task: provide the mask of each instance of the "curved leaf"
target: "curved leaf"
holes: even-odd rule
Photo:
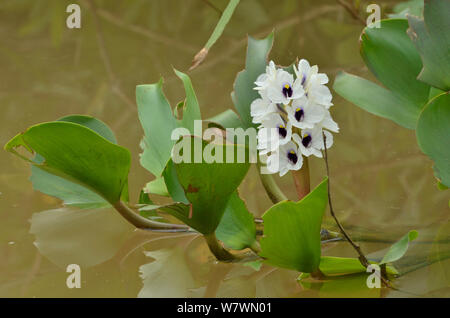
[[[221,221],[216,230],[216,237],[220,240],[228,247],[235,250],[240,250],[252,246],[256,241],[256,229],[253,215],[248,210],[243,200],[239,196],[236,191],[231,197],[228,203]]]
[[[423,68],[418,77],[421,81],[445,91],[450,91],[450,36],[449,32],[450,28],[450,21],[449,17],[450,11],[450,1],[446,0],[426,0],[424,8],[424,19],[420,19],[414,16],[408,16],[409,27],[408,34],[414,43],[420,54],[423,64]]]
[[[34,165],[30,168],[32,173],[30,178],[34,189],[51,196],[61,199],[66,206],[75,206],[81,208],[96,208],[108,206],[110,204],[99,195],[85,187],[67,180],[58,176],[45,171]],[[62,121],[76,123],[91,129],[106,139],[115,144],[117,144],[116,138],[114,134],[106,124],[99,120],[93,117],[84,115],[71,115],[58,119],[58,121]],[[42,157],[36,154],[34,161],[40,164],[43,160]]]
[[[78,124],[67,122],[49,122],[30,127],[25,132],[18,135],[8,142],[5,149],[18,155],[43,170],[84,186],[100,195],[111,204],[119,201],[123,190],[126,185],[130,164],[130,154],[128,150],[110,142],[92,130]],[[35,152],[45,159],[43,163],[34,162],[16,152],[15,148],[21,146]]]
[[[410,242],[414,240],[418,237],[418,232],[414,230],[410,231],[398,241],[392,245],[381,261],[380,264],[390,263],[395,261],[401,258],[406,252],[408,248]]]
[[[415,129],[417,120],[417,114],[410,112],[405,112],[401,106],[403,101],[400,99],[390,91],[366,79],[350,74],[341,71],[336,78],[333,87],[337,93],[347,100],[363,109],[375,115],[389,119],[406,128]]]
[[[423,152],[431,158],[435,163],[434,167],[435,175],[445,186],[450,187],[450,102],[450,93],[444,93],[431,100],[424,110],[419,118],[416,134],[419,145]]]
[[[422,63],[420,57],[411,40],[406,33],[408,26],[407,20],[402,19],[381,20],[381,28],[372,28],[366,27],[361,36],[361,55],[369,68],[381,83],[402,101],[397,107],[401,108],[403,112],[407,113],[412,117],[417,119],[420,112],[428,100],[430,86],[416,79],[422,67]]]
[[[235,106],[242,121],[244,128],[255,126],[252,122],[252,119],[250,113],[250,104],[259,96],[258,92],[254,90],[255,85],[254,83],[259,75],[265,72],[265,68],[267,64],[267,58],[273,43],[273,33],[260,41],[249,36],[248,39],[248,44],[245,69],[237,75],[234,85],[234,90],[232,93],[232,98]]]
[[[206,121],[210,123],[209,126],[219,127],[224,129],[229,128],[235,128],[242,127],[242,123],[238,115],[231,109],[227,109],[227,110],[217,115],[207,119]]]
[[[313,272],[318,269],[321,255],[320,231],[322,219],[327,203],[327,187],[328,179],[326,179],[299,202],[284,201],[274,205],[267,211],[263,214],[264,228],[264,235],[260,242],[262,251],[259,255],[265,258],[267,262],[274,265],[308,273]]]

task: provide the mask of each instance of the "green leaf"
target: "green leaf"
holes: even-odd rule
[[[240,0],[230,0],[227,6],[223,12],[213,32],[202,50],[199,51],[194,58],[193,64],[190,69],[191,70],[198,66],[205,59],[207,54],[209,50],[221,36],[225,28],[232,16],[236,7],[239,4]]]
[[[147,183],[144,189],[146,193],[154,194],[164,196],[169,196],[169,194],[163,177],[157,177],[157,178]]]
[[[422,67],[422,63],[419,55],[412,42],[406,33],[408,26],[407,20],[401,19],[392,19],[390,20],[382,20],[380,28],[372,28],[366,27],[361,36],[361,54],[366,64],[379,81],[397,97],[402,101],[397,107],[401,108],[409,116],[417,119],[421,110],[428,100],[430,86],[416,79]]]
[[[174,69],[177,76],[182,80],[186,94],[186,99],[183,104],[183,116],[181,120],[177,120],[174,116],[169,103],[163,93],[162,88],[162,77],[157,84],[143,85],[136,86],[136,94],[139,118],[144,131],[144,138],[142,144],[143,152],[141,155],[141,165],[157,177],[160,177],[170,158],[172,146],[176,143],[171,138],[173,130],[179,127],[187,128],[193,134],[194,120],[201,120],[200,109],[191,81],[187,75]]]
[[[450,187],[450,101],[450,97],[449,93],[444,93],[431,100],[424,110],[419,118],[416,132],[418,143],[422,151],[434,161],[434,171],[436,176],[444,186]]]
[[[266,258],[267,262],[276,266],[287,268],[307,273],[314,272],[319,266],[321,250],[320,235],[320,231],[322,219],[327,203],[327,186],[328,180],[327,178],[299,202],[284,201],[274,205],[267,211],[263,214],[264,230],[264,235],[260,242],[262,251],[259,256]]]
[[[75,123],[58,121],[35,125],[29,128],[23,133],[16,136],[5,145],[6,150],[16,154],[41,169],[86,187],[95,192],[112,204],[119,201],[123,190],[126,185],[130,164],[130,154],[128,150],[112,143],[90,129]],[[32,161],[14,150],[21,145],[28,150],[32,150],[46,160],[40,163]]]
[[[149,205],[153,204],[152,200],[149,197],[148,193],[147,193],[142,190],[140,192],[138,203],[141,204]]]
[[[176,74],[182,81],[185,89],[186,95],[186,99],[183,105],[183,113],[181,121],[179,121],[178,126],[187,128],[193,135],[194,133],[194,120],[201,120],[201,115],[199,106],[198,101],[193,88],[190,78],[185,74],[179,71],[174,70]]]
[[[216,231],[216,237],[220,240],[229,248],[236,250],[240,250],[252,246],[256,241],[256,230],[253,215],[248,210],[243,200],[239,196],[236,191],[231,197],[227,205],[221,221]]]
[[[322,256],[320,262],[319,268],[322,273],[327,276],[333,276],[353,274],[366,272],[366,269],[357,258],[349,258],[326,256]],[[386,269],[388,274],[396,275],[398,273],[393,266],[387,266]],[[375,262],[371,262],[372,264],[376,264]]]
[[[419,16],[419,17],[423,16],[424,0],[411,0],[409,1],[401,2],[395,5],[393,9],[394,14],[388,14],[386,15],[390,18],[399,18],[406,19],[407,15],[407,14],[412,15]]]
[[[333,87],[337,93],[347,100],[363,109],[375,115],[389,119],[406,128],[415,129],[417,120],[417,116],[415,113],[407,112],[401,107],[402,101],[390,91],[370,81],[360,77],[343,72],[340,72],[336,78]]]
[[[166,185],[168,193],[169,193],[172,198],[175,202],[181,202],[186,204],[190,204],[179,181],[175,170],[174,165],[172,160],[170,160],[165,169],[163,172],[164,181]]]
[[[99,195],[85,187],[67,180],[58,176],[45,171],[33,165],[31,169],[32,174],[30,178],[34,189],[51,196],[53,196],[62,200],[66,206],[74,206],[87,209],[92,208],[98,208],[107,206],[109,203]],[[111,142],[117,144],[114,134],[106,124],[99,120],[93,117],[84,115],[71,115],[58,119],[58,121],[62,121],[76,123],[91,129]],[[38,163],[42,163],[44,159],[37,154],[34,161]]]
[[[205,46],[205,48],[209,50],[220,37],[233,14],[234,11],[238,4],[239,4],[240,0],[230,0],[215,28]]]
[[[147,85],[138,85],[136,88],[136,95],[139,118],[144,131],[143,148],[143,152],[140,159],[141,165],[157,177],[160,176],[170,158],[171,150],[175,142],[171,138],[172,131],[178,126],[169,104],[162,91],[162,78],[158,83]]]
[[[420,54],[423,64],[423,68],[418,77],[421,81],[445,91],[450,91],[450,56],[449,52],[450,46],[450,21],[449,17],[450,7],[450,1],[446,0],[426,0],[424,8],[424,20],[414,16],[408,16],[409,28],[408,33]]]
[[[238,115],[231,109],[227,109],[227,110],[217,115],[212,117],[205,120],[206,121],[210,123],[209,126],[212,127],[218,127],[223,129],[230,128],[235,128],[242,127],[242,123]]]
[[[418,232],[414,230],[413,230],[411,231],[410,231],[398,241],[392,245],[381,261],[380,264],[391,263],[401,258],[406,252],[408,248],[410,242],[414,240],[418,237]]]
[[[249,36],[248,39],[248,44],[245,69],[237,75],[234,85],[234,90],[232,93],[232,98],[235,106],[242,121],[244,128],[255,126],[252,122],[252,119],[250,113],[250,105],[259,96],[258,92],[254,90],[255,85],[254,83],[259,75],[265,72],[265,68],[267,64],[267,58],[273,43],[273,33],[260,41]]]
[[[195,137],[185,137],[181,142],[189,142],[191,149],[191,153],[190,162],[174,163],[176,174],[187,199],[192,205],[192,216],[186,209],[180,213],[173,213],[174,216],[178,218],[186,224],[203,234],[209,234],[214,232],[219,224],[230,198],[242,181],[249,168],[248,160],[244,163],[237,163],[236,158],[238,152],[244,151],[248,152],[247,148],[237,145],[225,145],[215,144],[215,149],[218,159],[221,163],[214,162],[209,164],[205,160],[205,156],[201,156],[200,163],[195,163],[196,156],[202,153],[206,153],[208,147],[210,150],[213,145]],[[226,154],[232,150],[235,158],[234,163],[226,163]],[[218,156],[220,148],[222,152],[222,156]]]

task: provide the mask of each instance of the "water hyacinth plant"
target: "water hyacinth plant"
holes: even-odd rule
[[[339,140],[333,136],[342,129],[331,115],[341,110],[334,103],[327,74],[319,72],[319,67],[302,58],[288,67],[278,66],[268,57],[275,38],[273,32],[261,40],[249,36],[244,70],[237,75],[231,95],[235,108],[202,120],[201,109],[191,79],[185,72],[173,70],[186,91],[184,101],[172,107],[164,95],[162,77],[157,83],[137,85],[136,90],[137,109],[144,136],[135,142],[141,146],[140,165],[155,177],[137,194],[128,193],[128,180],[131,158],[129,150],[117,144],[114,134],[104,122],[91,116],[73,115],[34,125],[14,137],[5,145],[5,149],[31,164],[33,188],[61,200],[67,205],[83,209],[111,207],[136,228],[164,232],[195,232],[202,236],[215,258],[221,262],[262,263],[298,271],[300,284],[375,270],[384,287],[395,288],[396,269],[394,265],[407,251],[409,243],[417,238],[418,233],[412,230],[376,257],[368,257],[341,224],[333,207],[330,182],[334,173],[328,167],[328,148],[339,147]],[[425,2],[424,20],[413,17],[382,20],[380,29],[365,27],[361,39],[361,53],[367,65],[384,87],[344,72],[336,78],[333,87],[337,93],[367,111],[392,120],[402,126],[416,130],[419,146],[435,163],[435,174],[442,188],[450,187],[450,154],[449,47],[448,39],[436,41],[436,30],[448,30],[449,1],[430,0]],[[238,190],[253,163],[257,167],[263,187],[273,204],[259,219],[248,209]],[[322,256],[322,243],[330,240],[345,240],[353,247],[355,257]],[[289,172],[294,181],[297,198],[288,198],[280,189],[272,175],[286,177]],[[311,187],[309,160],[323,160],[323,169],[315,172],[322,176],[322,182]],[[321,223],[328,206],[335,223],[332,228]],[[216,36],[201,55],[196,57],[193,67],[199,67]],[[197,131],[195,123],[203,123],[210,129]],[[168,200],[157,202],[152,195],[166,196]],[[232,1],[226,21],[238,4]]]

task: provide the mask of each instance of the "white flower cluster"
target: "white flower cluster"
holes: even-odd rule
[[[267,157],[267,168],[271,174],[279,172],[281,177],[290,170],[299,170],[303,164],[303,156],[314,155],[321,158],[324,147],[322,132],[326,138],[326,147],[329,148],[333,142],[333,135],[328,131],[339,132],[338,124],[332,119],[329,109],[332,105],[332,95],[327,86],[328,78],[326,74],[318,73],[318,65],[310,66],[307,60],[302,59],[294,68],[295,75],[275,66],[272,60],[266,68],[266,72],[257,77],[255,90],[259,92],[260,97],[251,103],[251,114],[254,123],[261,124],[258,128],[258,149],[261,157]]]

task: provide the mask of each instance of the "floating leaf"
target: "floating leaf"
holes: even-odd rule
[[[423,152],[431,158],[434,162],[434,168],[435,174],[442,184],[450,188],[450,97],[449,93],[444,93],[431,100],[422,113],[419,119],[416,132],[418,143]]]
[[[327,203],[327,187],[328,179],[326,179],[299,202],[283,201],[273,206],[263,214],[264,228],[264,235],[260,242],[262,251],[259,255],[267,259],[268,263],[278,266],[308,273],[316,271],[319,266],[321,250],[320,241],[320,231],[322,219]]]
[[[395,261],[401,258],[406,252],[408,248],[410,242],[414,240],[418,237],[418,232],[414,230],[410,231],[398,241],[392,245],[381,261],[380,264],[390,263]]]
[[[43,170],[84,186],[97,193],[110,203],[113,204],[119,201],[123,190],[127,183],[127,178],[130,165],[130,154],[128,150],[112,143],[90,129],[75,123],[58,121],[35,125],[11,139],[5,147],[6,150],[16,154]],[[43,157],[45,161],[41,163],[34,162],[14,150],[21,145],[27,150],[31,150]]]
[[[245,69],[237,75],[234,85],[234,90],[232,93],[232,98],[235,106],[242,121],[244,128],[255,126],[252,122],[252,119],[250,113],[250,105],[259,96],[258,92],[254,90],[255,85],[254,83],[259,75],[265,72],[265,70],[267,63],[267,58],[273,43],[273,32],[269,36],[261,40],[255,39],[249,36],[248,39],[248,44]]]
[[[240,250],[252,246],[256,241],[256,230],[253,215],[248,210],[243,200],[239,196],[236,191],[231,197],[228,203],[221,221],[216,231],[217,238],[223,242],[228,247],[235,250]]]
[[[322,256],[320,262],[319,268],[322,273],[327,276],[332,276],[353,274],[366,272],[367,269],[362,265],[359,259],[355,258],[334,257],[330,256]],[[393,275],[397,275],[398,273],[393,266],[386,266],[387,273]],[[372,264],[376,264],[376,262],[371,262]]]
[[[445,91],[450,91],[450,56],[449,52],[450,48],[450,21],[449,17],[450,9],[450,1],[446,0],[426,0],[424,8],[424,20],[414,16],[408,16],[409,28],[408,33],[420,54],[423,64],[423,68],[418,77],[421,81]]]

